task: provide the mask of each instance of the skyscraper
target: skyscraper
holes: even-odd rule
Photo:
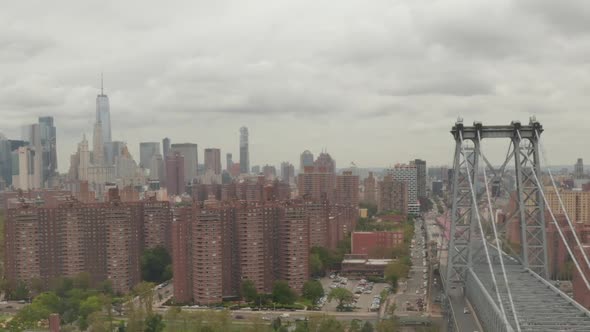
[[[249,143],[248,139],[249,135],[247,127],[241,127],[240,130],[240,171],[243,175],[249,173],[250,168],[249,151]]]
[[[214,148],[206,148],[204,153],[205,161],[205,171],[210,170],[212,170],[216,175],[220,175],[221,173],[221,162],[220,149]]]
[[[44,182],[43,177],[42,167],[43,163],[42,158],[41,130],[39,124],[33,124],[31,125],[27,125],[22,128],[22,135],[23,140],[28,141],[30,147],[34,152],[31,156],[32,160],[32,164],[35,171],[31,173],[33,177],[32,182],[33,183],[31,188],[41,188]],[[13,170],[17,167],[13,167]]]
[[[97,95],[96,102],[96,123],[100,122],[102,127],[102,138],[104,143],[111,142],[112,140],[111,132],[110,109],[109,100],[108,96],[104,94],[102,73],[101,76],[101,94]]]
[[[160,142],[140,142],[140,164],[139,166],[145,169],[150,169],[152,159],[155,155],[160,154]]]
[[[169,195],[179,195],[183,193],[186,181],[185,176],[185,168],[184,170],[185,161],[184,156],[178,151],[174,151],[166,157],[166,179],[167,191]]]
[[[419,159],[415,159],[415,160],[410,162],[410,165],[412,165],[416,167],[417,173],[417,197],[421,198],[419,197],[425,198],[426,196],[426,161]]]
[[[164,160],[169,153],[170,153],[171,147],[170,145],[171,143],[170,139],[167,137],[166,137],[162,140],[163,154],[163,155]]]
[[[281,165],[281,176],[282,182],[287,183],[293,183],[294,181],[295,174],[294,167],[291,163],[287,162],[282,162]]]
[[[94,128],[93,139],[93,165],[100,166],[104,165],[104,143],[102,135],[103,135],[102,125],[100,118],[95,124]]]
[[[577,162],[574,166],[574,178],[576,179],[580,179],[584,177],[584,172],[583,159],[578,157]]]
[[[178,143],[171,145],[171,155],[175,152],[179,152],[184,158],[184,169],[183,167],[184,175],[184,179],[187,181],[191,181],[198,176],[198,148],[197,144],[191,143]]]
[[[41,150],[37,153],[41,153],[42,165],[42,171],[43,187],[50,187],[52,182],[57,175],[57,163],[56,140],[56,128],[54,125],[54,120],[52,116],[39,117],[40,142]]]
[[[229,172],[231,172],[231,170],[233,163],[232,157],[233,157],[231,153],[227,153],[226,156],[226,170]]]
[[[305,167],[314,165],[314,157],[312,153],[308,150],[306,150],[301,154],[300,159],[300,167],[299,172],[302,173],[304,172]]]

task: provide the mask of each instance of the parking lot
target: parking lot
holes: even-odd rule
[[[328,277],[320,279],[326,295],[332,290],[331,286],[334,287],[337,285],[350,291],[355,295],[356,303],[353,305],[357,308],[353,311],[358,311],[369,312],[374,300],[375,296],[380,296],[381,291],[388,285],[384,283],[377,283],[373,284],[371,292],[367,289],[369,284],[368,282],[363,286],[361,283],[361,279],[347,279],[346,283],[342,283],[342,279],[340,282],[335,282],[339,279],[331,279]],[[336,312],[338,303],[335,299],[331,303],[326,301],[322,308],[322,311],[331,312]],[[365,292],[358,294],[354,293],[360,291],[365,288]]]

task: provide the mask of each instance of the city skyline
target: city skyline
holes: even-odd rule
[[[59,9],[43,3],[33,10],[18,2],[5,7],[1,17],[7,28],[0,38],[7,46],[0,52],[4,77],[0,86],[0,110],[6,119],[0,131],[8,137],[15,137],[19,126],[45,115],[53,115],[58,129],[59,172],[67,170],[68,158],[84,132],[91,138],[96,95],[100,93],[100,73],[104,71],[104,91],[109,97],[113,140],[127,141],[133,155],[138,156],[138,143],[170,136],[176,142],[195,142],[201,146],[215,146],[238,157],[236,129],[244,125],[250,129],[251,164],[295,162],[298,154],[316,146],[327,147],[343,164],[353,162],[362,167],[384,166],[395,160],[411,160],[421,156],[432,164],[451,164],[448,131],[459,115],[468,122],[503,123],[536,115],[549,134],[546,144],[551,164],[572,164],[578,156],[569,155],[567,148],[582,150],[590,134],[583,128],[589,116],[584,110],[589,98],[585,93],[584,58],[589,49],[583,38],[569,38],[570,33],[583,37],[587,4],[577,1],[565,3],[556,11],[548,1],[503,2],[453,1],[447,6],[418,1],[402,2],[393,7],[389,2],[353,3],[338,7],[328,2],[311,11],[304,10],[312,4],[304,1],[292,4],[254,6],[238,3],[226,3],[210,6],[189,2],[181,13],[167,6],[147,6],[139,17],[134,4],[109,3],[92,12],[76,4]],[[413,152],[403,142],[412,139],[425,153]],[[306,20],[293,20],[293,14],[305,11]],[[109,16],[108,27],[98,23]],[[493,58],[495,67],[484,65]]]

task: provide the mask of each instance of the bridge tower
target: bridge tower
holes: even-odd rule
[[[462,119],[456,122],[451,131],[455,141],[452,183],[452,200],[451,221],[446,278],[447,286],[456,285],[465,285],[469,269],[473,268],[474,262],[481,260],[482,238],[477,227],[477,205],[484,202],[479,202],[477,188],[483,187],[478,184],[478,172],[481,160],[492,173],[489,183],[503,185],[502,177],[505,173],[506,167],[513,159],[515,174],[517,208],[505,219],[508,221],[516,217],[518,219],[521,237],[519,252],[522,265],[543,277],[548,279],[547,250],[545,228],[544,203],[539,186],[534,177],[533,170],[540,175],[541,169],[539,154],[539,136],[543,131],[541,124],[532,117],[528,125],[524,125],[514,120],[510,125],[488,126],[476,121],[473,126],[464,126]],[[509,145],[507,156],[499,167],[494,167],[481,152],[481,142],[488,139],[505,139]]]

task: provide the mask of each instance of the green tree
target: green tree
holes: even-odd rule
[[[338,301],[338,307],[340,308],[347,304],[351,304],[354,300],[354,296],[352,292],[347,289],[338,287],[339,288],[336,288],[332,289],[328,295],[328,301],[331,301],[330,302],[334,299]]]
[[[252,302],[256,300],[258,297],[258,293],[255,285],[253,281],[248,279],[247,279],[242,282],[241,287],[241,289],[240,287],[242,297],[248,302]]]
[[[318,253],[313,253],[312,255],[311,253],[309,260],[309,264],[312,277],[313,276],[322,276],[325,274],[325,270],[324,265]]]
[[[13,297],[16,300],[25,300],[29,299],[30,295],[30,292],[28,287],[26,283],[22,281],[19,281],[16,287],[14,292]]]
[[[59,313],[61,308],[61,302],[59,297],[53,292],[46,292],[37,296],[33,301],[33,303],[45,308],[52,313]]]
[[[86,272],[82,272],[78,274],[73,278],[73,287],[85,290],[89,288],[90,288],[91,278],[90,273]]]
[[[296,299],[296,295],[289,285],[287,281],[279,280],[274,282],[272,293],[273,301],[277,303],[284,304],[293,304]]]
[[[377,324],[376,329],[377,332],[394,332],[398,331],[398,327],[399,325],[395,319],[384,319],[386,320],[382,320]]]
[[[316,315],[310,317],[308,323],[308,331],[336,332],[344,332],[345,330],[344,326],[333,317],[325,315]]]
[[[374,330],[373,325],[369,322],[367,320],[360,331],[361,332],[374,332]]]
[[[308,299],[314,304],[322,297],[324,296],[324,290],[322,284],[318,281],[314,280],[310,280],[310,281],[305,282],[302,289],[302,294],[304,298]]]
[[[172,278],[171,271],[171,265],[172,261],[169,253],[163,246],[159,246],[154,248],[145,250],[142,254],[140,262],[141,262],[141,274],[144,281],[159,283],[163,282]]]
[[[161,315],[157,314],[150,314],[146,319],[145,328],[145,332],[160,332],[164,331],[165,325],[165,324]]]

